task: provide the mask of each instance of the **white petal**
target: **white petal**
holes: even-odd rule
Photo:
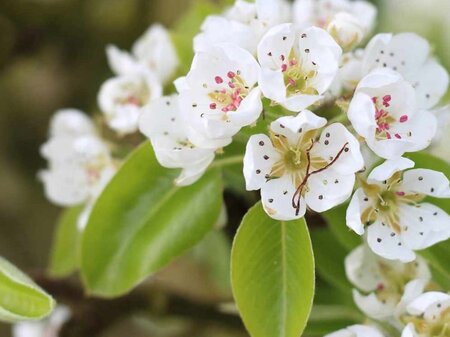
[[[273,70],[269,68],[262,68],[260,72],[258,83],[264,96],[280,104],[285,101],[286,95],[286,90],[283,75],[279,70]]]
[[[121,50],[113,45],[107,45],[106,52],[109,65],[113,72],[117,75],[125,75],[136,72],[140,67],[136,59],[132,55],[127,52]]]
[[[322,132],[319,141],[314,146],[311,152],[312,156],[316,155],[326,159],[328,162],[337,157],[335,156],[341,151],[339,158],[331,166],[333,170],[341,174],[351,174],[361,170],[364,166],[364,161],[360,149],[359,143],[355,137],[340,123],[335,123],[326,127]],[[342,151],[345,145],[346,150]]]
[[[411,160],[406,158],[400,157],[400,158],[388,160],[384,161],[383,163],[372,170],[368,177],[368,182],[382,182],[390,178],[394,173],[408,169],[414,167],[415,163]]]
[[[388,318],[392,316],[395,310],[396,301],[390,301],[384,302],[380,301],[374,293],[364,296],[354,289],[353,292],[353,297],[354,301],[358,308],[362,311],[369,317],[378,320],[383,320]]]
[[[450,217],[444,211],[433,205],[426,203],[422,203],[418,207],[406,205],[399,206],[399,221],[402,229],[401,238],[404,245],[414,250],[417,250],[427,248],[436,243],[448,239],[450,236]]]
[[[402,33],[393,36],[389,34],[378,34],[371,40],[366,48],[364,64],[364,68],[368,71],[377,67],[385,67],[398,71],[404,75],[410,74],[416,72],[427,59],[429,52],[429,45],[427,41],[421,37],[413,33]]]
[[[293,202],[292,200],[297,188],[293,183],[292,179],[289,176],[285,175],[279,178],[270,180],[261,187],[261,201],[265,211],[271,217],[277,220],[285,221],[298,219],[304,216],[306,209],[306,204],[303,198],[300,199],[300,206],[299,213],[293,206]]]
[[[415,258],[415,253],[410,249],[405,246],[400,240],[399,235],[395,234],[392,230],[387,224],[383,225],[380,220],[370,225],[367,230],[368,234],[367,242],[373,252],[387,259],[394,260],[399,260],[403,262],[412,262]]]
[[[320,95],[298,94],[297,95],[291,96],[280,101],[278,103],[288,110],[296,112],[300,112],[302,110],[307,108],[323,98],[324,97]]]
[[[441,99],[448,90],[449,82],[449,76],[445,68],[432,58],[426,62],[420,69],[407,79],[412,82],[415,88],[418,99],[419,107],[426,109],[434,107]]]
[[[418,337],[418,335],[416,331],[415,330],[413,323],[409,323],[403,330],[401,336],[402,337]]]
[[[61,206],[75,206],[87,200],[90,192],[88,178],[84,170],[68,166],[69,167],[63,167],[59,169],[49,170],[40,172],[39,177],[44,183],[46,197],[52,202]]]
[[[324,171],[310,176],[307,183],[307,191],[305,194],[305,200],[308,206],[313,210],[317,212],[323,212],[332,208],[342,203],[350,197],[352,192],[355,180],[355,174],[341,175],[335,172],[331,168]]]
[[[261,98],[261,92],[259,88],[255,88],[250,91],[247,97],[244,98],[239,107],[236,111],[230,111],[228,114],[229,120],[236,126],[241,127],[249,125],[257,121],[263,109]]]
[[[196,182],[204,173],[213,160],[214,158],[214,152],[211,151],[209,156],[207,156],[204,160],[199,162],[194,165],[183,167],[182,171],[178,178],[174,181],[177,186],[185,186],[190,185]]]
[[[153,24],[134,44],[132,48],[133,53],[142,64],[156,74],[159,80],[164,83],[171,79],[177,68],[179,62],[177,54],[169,33],[166,28],[159,24]]]
[[[361,236],[364,232],[364,225],[361,220],[361,216],[364,211],[367,207],[371,206],[372,202],[365,194],[362,188],[358,188],[355,192],[350,202],[346,212],[346,225],[356,233]]]
[[[442,292],[432,291],[433,292],[428,292],[421,295],[414,300],[407,306],[407,310],[410,314],[418,316],[425,314],[429,310],[431,306],[450,301],[450,295]]]
[[[368,326],[360,325],[354,325],[344,329],[340,330],[330,334],[325,335],[325,337],[384,337],[376,328]]]
[[[375,109],[374,105],[370,96],[364,93],[356,92],[349,106],[348,117],[354,128],[356,132],[360,135],[365,138],[372,137],[375,133],[377,125],[375,119]]]
[[[347,277],[354,286],[366,292],[368,292],[376,290],[379,283],[383,281],[378,265],[377,256],[372,252],[369,249],[364,243],[353,250],[346,256],[344,265]]]
[[[403,181],[401,187],[405,192],[408,192],[424,194],[440,198],[450,198],[450,193],[449,180],[444,174],[440,172],[427,169],[414,169],[405,172],[403,176]]]
[[[197,52],[204,51],[210,48],[211,45],[218,43],[234,43],[238,46],[247,50],[251,53],[254,54],[256,50],[256,46],[257,42],[254,33],[250,27],[242,23],[222,17],[211,15],[206,18],[201,28],[202,32],[194,37],[194,51]]]
[[[251,136],[247,144],[243,164],[243,171],[246,182],[246,190],[255,190],[260,189],[262,185],[266,182],[267,178],[271,171],[273,164],[280,159],[279,153],[274,149],[270,140],[266,135],[260,134]]]
[[[404,290],[402,297],[395,311],[396,316],[399,317],[406,313],[406,308],[409,303],[422,294],[430,280],[429,278],[424,278],[420,279],[415,279],[407,283]]]
[[[64,109],[56,111],[53,116],[50,123],[50,137],[74,137],[87,134],[95,134],[95,128],[94,124],[90,118],[85,114],[81,111],[76,109]]]
[[[318,129],[326,125],[326,119],[318,116],[308,110],[304,110],[295,116],[287,116],[279,118],[271,123],[270,128],[274,133],[282,135],[286,137],[291,145],[296,145],[300,137],[308,131]]]
[[[283,62],[281,60],[281,56],[287,57],[289,54],[294,44],[295,38],[295,32],[291,23],[285,23],[273,27],[267,32],[258,44],[257,53],[259,62],[262,68],[267,68],[273,70],[280,70]]]

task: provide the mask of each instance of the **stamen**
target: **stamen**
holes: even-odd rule
[[[215,77],[215,81],[218,85],[219,84],[223,83],[223,79],[219,76],[217,76]]]

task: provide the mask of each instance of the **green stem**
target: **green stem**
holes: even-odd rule
[[[244,155],[236,155],[234,156],[232,156],[216,160],[212,163],[210,167],[212,168],[215,167],[221,167],[238,164],[243,162]]]

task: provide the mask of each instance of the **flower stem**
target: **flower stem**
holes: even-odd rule
[[[210,167],[221,167],[238,164],[243,162],[244,155],[236,155],[234,156],[232,156],[216,160],[212,163]]]

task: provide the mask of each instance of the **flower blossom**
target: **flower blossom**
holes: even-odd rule
[[[116,165],[111,156],[107,144],[96,134],[94,125],[83,113],[77,110],[70,109],[57,111],[51,122],[50,138],[41,148],[41,155],[48,160],[48,169],[41,171],[38,176],[44,184],[47,199],[60,206],[73,206],[85,204],[88,210],[92,207],[93,203],[116,171]],[[81,228],[85,223],[83,219],[87,219],[88,214],[84,214],[84,218],[78,221]]]
[[[261,38],[268,29],[278,24],[288,22],[290,15],[290,4],[284,0],[257,0],[253,3],[243,0],[236,0],[235,4],[222,15],[211,15],[206,18],[201,27],[201,31],[194,39],[194,51],[197,52],[206,50],[212,45],[219,43],[232,43],[254,54],[258,43]]]
[[[227,145],[232,141],[232,137],[243,127],[255,123],[262,111],[262,106],[260,89],[256,86],[259,69],[259,65],[251,54],[240,47],[230,44],[219,44],[210,47],[207,51],[198,52],[195,56],[190,70],[184,79],[177,81],[177,88],[180,94],[180,104],[185,122],[189,124],[188,133],[189,140],[194,144],[200,147],[216,149]]]
[[[407,314],[402,318],[407,324],[402,333],[401,337],[423,337],[448,336],[450,325],[450,295],[442,292],[433,291],[422,294],[412,301],[407,307]]]
[[[416,92],[418,106],[422,109],[428,109],[434,107],[440,100],[447,91],[449,83],[449,76],[447,72],[434,58],[430,57],[430,47],[428,42],[421,37],[413,33],[403,33],[395,35],[389,34],[379,34],[372,38],[365,50],[365,55],[363,63],[363,73],[367,73],[376,68],[389,68],[400,73],[405,79],[411,83]]]
[[[426,110],[419,110],[414,89],[410,83],[404,80],[400,74],[389,69],[376,69],[366,76],[359,82],[348,110],[348,117],[357,133],[364,138],[367,144],[378,156],[388,159],[396,158],[407,152],[419,151],[427,147],[431,142],[436,133],[437,127],[436,117],[430,112]]]
[[[405,158],[401,158],[393,160],[389,160],[377,167],[369,174],[367,182],[361,181],[362,187],[358,188],[354,194],[347,210],[346,222],[348,227],[361,236],[364,232],[367,225],[367,242],[372,251],[387,259],[409,262],[416,258],[414,251],[427,248],[450,237],[450,217],[445,211],[434,205],[423,201],[426,195],[438,198],[450,198],[449,180],[442,173],[427,169],[416,169],[406,170],[414,167],[414,162]]]
[[[328,126],[321,130],[327,123],[326,119],[317,116],[308,110],[304,110],[295,117],[289,116],[279,118],[270,125],[271,132],[269,137],[263,134],[252,135],[248,142],[244,159],[244,173],[247,190],[256,190],[261,189],[262,204],[267,214],[277,220],[290,220],[300,218],[305,214],[307,204],[312,210],[319,212],[325,211],[345,201],[351,194],[355,180],[355,172],[363,168],[364,163],[360,151],[358,142],[342,124],[336,123]]]
[[[258,44],[258,59],[261,66],[261,72],[259,78],[259,83],[263,95],[289,110],[298,112],[317,102],[331,85],[337,73],[342,50],[328,33],[320,28],[311,27],[299,32],[292,24],[281,24],[270,29]]]
[[[326,335],[323,337],[384,337],[384,335],[374,327],[362,325],[354,325],[348,327]]]
[[[422,258],[418,257],[416,261],[405,264],[398,261],[387,260],[374,254],[365,244],[357,247],[345,258],[345,268],[348,279],[359,290],[353,289],[353,297],[356,304],[368,317],[378,320],[385,320],[397,325],[399,324],[395,319],[404,313],[406,305],[413,299],[422,293],[431,280],[431,273],[426,263]]]
[[[182,172],[175,182],[177,185],[182,186],[191,184],[198,180],[203,174],[214,158],[214,150],[200,148],[191,143],[187,136],[188,132],[187,130],[188,126],[183,119],[180,110],[180,104],[178,95],[174,95],[159,98],[153,101],[146,107],[140,119],[139,124],[140,131],[150,139],[158,162],[163,166],[169,168],[181,168]]]
[[[131,73],[145,71],[153,73],[158,81],[164,84],[168,82],[174,75],[179,63],[178,57],[174,46],[172,42],[168,30],[161,25],[157,24],[152,24],[147,30],[132,46],[132,53],[123,51],[112,45],[107,46],[107,57],[111,68],[116,75],[128,75]]]
[[[145,71],[137,72],[117,76],[104,82],[100,90],[98,97],[98,102],[101,110],[105,116],[106,121],[109,126],[120,134],[128,134],[137,131],[138,127],[138,119],[142,112],[142,108],[152,100],[161,96],[162,92],[162,87],[159,81],[157,81],[153,74]]]
[[[372,30],[374,26],[377,12],[375,6],[366,1],[334,0],[295,0],[293,7],[293,20],[300,28],[304,28],[314,26],[327,30],[336,40],[343,49],[347,50],[351,49],[360,43]]]

